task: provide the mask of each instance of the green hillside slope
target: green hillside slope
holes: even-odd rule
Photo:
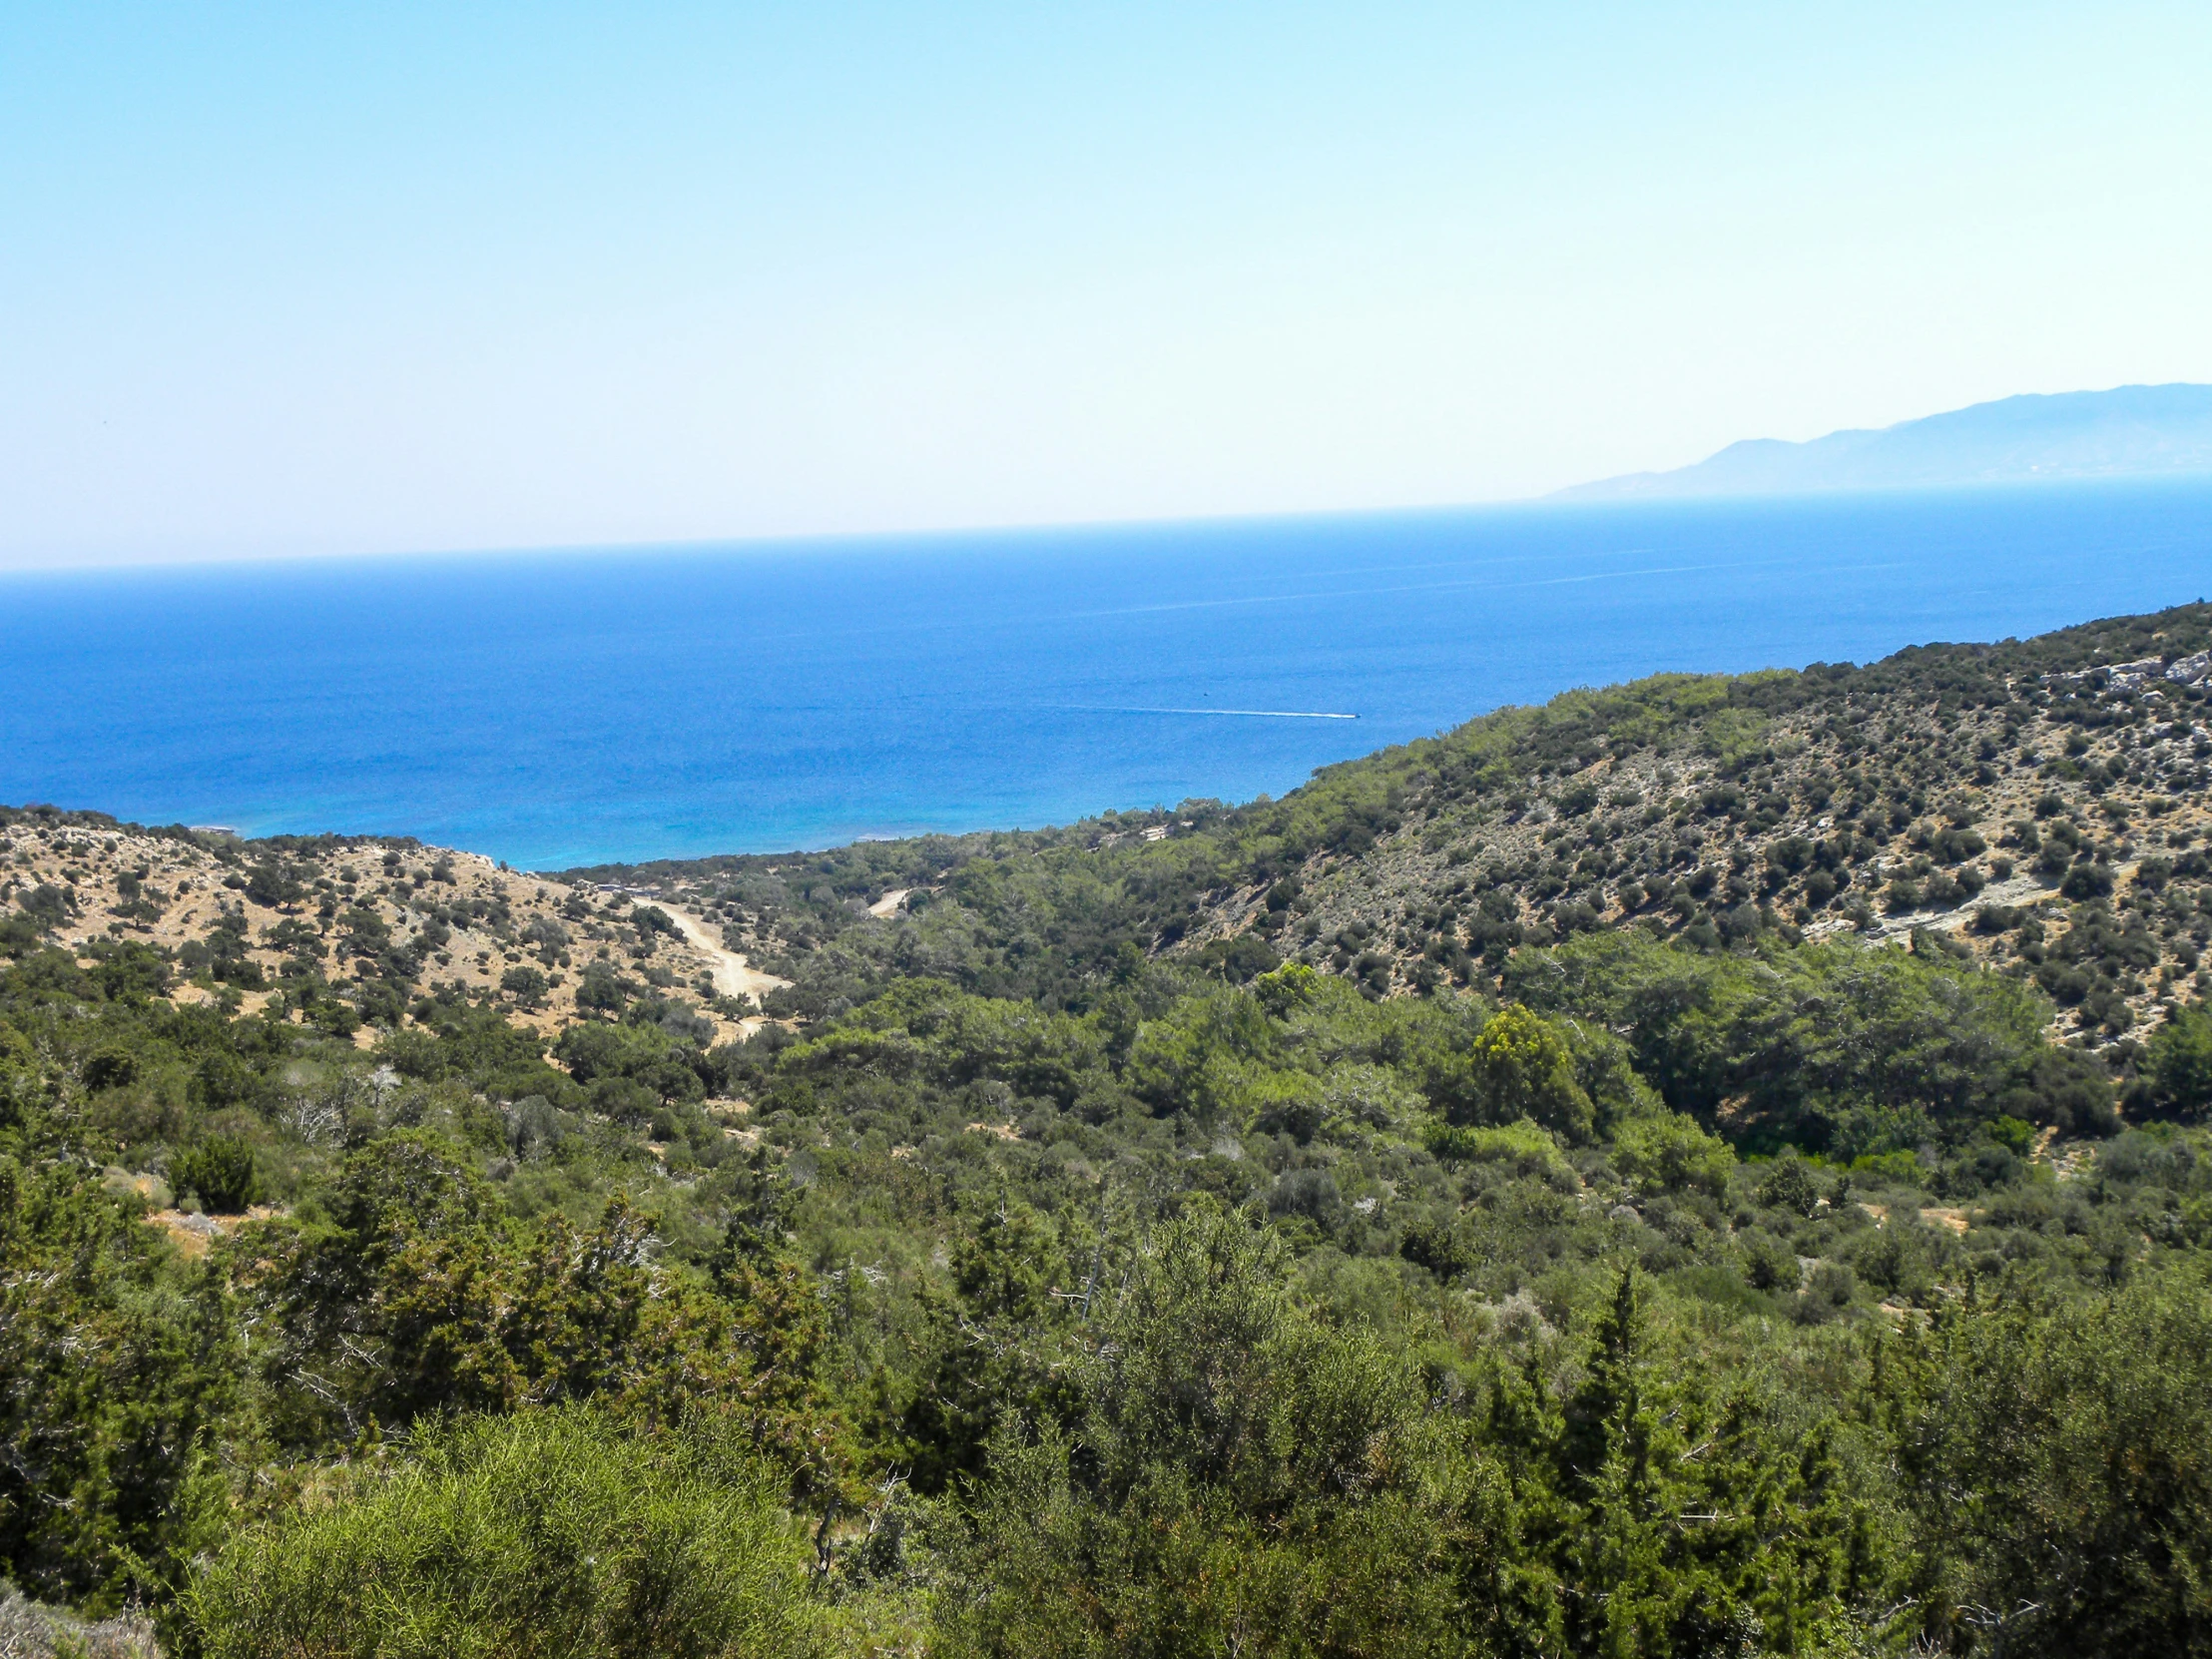
[[[2105,1046],[2193,992],[2207,926],[2195,901],[2212,868],[2204,788],[2212,744],[2203,653],[2212,641],[2212,610],[2193,606],[1996,645],[1918,647],[1878,663],[1728,677],[1666,676],[1491,714],[1436,738],[1329,769],[1284,801],[1107,818],[1052,831],[860,844],[825,854],[713,859],[570,872],[570,877],[651,882],[721,917],[737,941],[798,982],[777,1007],[800,1016],[834,1011],[902,972],[942,973],[975,987],[1078,1005],[1127,950],[1195,959],[1243,980],[1284,958],[1309,962],[1384,996],[1496,981],[1514,948],[1627,925],[1708,949],[1764,939],[1912,939],[2031,978],[2058,1002],[2069,1041]],[[903,889],[888,917],[867,912]]]
[[[1865,668],[1647,681],[1511,711],[1326,773],[1284,801],[1106,818],[1061,830],[530,876],[400,839],[232,840],[41,808],[0,816],[0,1638],[27,1652],[161,1640],[172,1653],[1202,1655],[2183,1654],[2212,1651],[2212,1036],[2197,961],[2212,928],[2202,715],[2212,610],[2193,607],[1994,647],[1929,647]]]

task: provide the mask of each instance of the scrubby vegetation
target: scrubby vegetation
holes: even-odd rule
[[[188,1589],[181,1622],[212,1659],[278,1653],[413,1653],[457,1656],[582,1652],[637,1656],[818,1652],[824,1620],[806,1599],[806,1537],[777,1504],[775,1488],[746,1443],[721,1441],[697,1428],[650,1437],[626,1433],[592,1412],[553,1408],[421,1432],[408,1462],[387,1471],[341,1470],[315,1505],[232,1534]]]
[[[547,882],[476,855],[426,848],[410,837],[284,836],[247,842],[228,831],[125,825],[98,813],[0,808],[0,944],[20,949],[44,938],[64,940],[92,958],[103,981],[126,981],[233,1012],[272,1008],[338,1038],[420,1017],[423,1001],[496,1003],[518,1023],[545,1032],[652,992],[725,1032],[735,1030],[755,1008],[717,979],[717,965],[648,889]]]
[[[111,1629],[181,1654],[2116,1654],[2212,1652],[2212,1021],[2194,993],[2201,780],[2160,760],[2092,787],[2060,728],[2186,757],[2194,683],[2090,659],[2200,649],[2196,609],[2017,645],[1917,653],[1872,669],[1636,686],[1501,715],[1240,812],[516,881],[591,954],[561,1004],[367,952],[247,989],[241,967],[289,921],[288,961],[368,924],[318,912],[309,853],[173,834],[180,861],[269,876],[275,919],[178,939],[139,931],[113,867],[133,829],[41,810],[9,825],[19,879],[0,952],[0,1565],[21,1592],[0,1614],[50,1649]],[[789,980],[759,1011],[647,978],[688,911]],[[1931,873],[2004,898],[2016,918],[1851,906],[1848,895],[1920,880],[1905,852],[1925,830]],[[1823,800],[1806,793],[1865,708],[1877,729]],[[1418,894],[1420,914],[1343,942],[1352,921]],[[398,847],[395,905],[443,854]],[[343,842],[320,868],[384,869],[377,844]],[[2015,747],[1983,761],[1972,733],[2018,715]],[[1986,822],[2009,793],[2035,792],[2017,825]],[[1907,717],[1952,735],[1914,751]]]
[[[938,972],[983,993],[1077,1001],[1125,948],[1188,955],[1238,981],[1292,958],[1350,978],[1376,996],[1494,983],[1519,947],[1629,925],[1706,950],[1769,938],[1910,936],[2032,979],[2058,1005],[2065,1038],[2133,1068],[2143,1034],[2179,996],[2203,992],[2199,960],[2212,935],[2212,814],[2206,811],[2212,608],[2189,606],[1998,645],[1919,647],[1863,669],[1844,664],[1732,677],[1669,675],[1484,716],[1446,735],[1326,770],[1293,796],[1231,811],[1204,801],[1041,832],[861,844],[816,855],[712,859],[573,872],[597,880],[652,881],[715,913],[793,985],[774,999],[778,1012],[814,1017],[840,1011],[895,974]],[[888,925],[868,912],[901,894]]]

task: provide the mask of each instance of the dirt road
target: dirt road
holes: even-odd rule
[[[727,949],[705,923],[681,910],[664,906],[693,948],[708,958],[715,987],[719,993],[739,998],[764,996],[768,992],[788,985],[790,981],[753,967],[744,954]]]

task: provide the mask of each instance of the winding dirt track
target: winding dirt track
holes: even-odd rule
[[[704,923],[682,910],[665,907],[693,948],[708,958],[717,992],[734,997],[760,997],[772,990],[787,986],[790,981],[753,967],[745,955],[726,949]]]

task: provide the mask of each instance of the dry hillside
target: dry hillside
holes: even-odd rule
[[[1708,730],[1672,748],[1608,755],[1536,780],[1504,801],[1453,794],[1432,780],[1404,800],[1400,823],[1360,855],[1320,852],[1284,885],[1254,883],[1209,904],[1179,949],[1254,931],[1290,953],[1398,992],[1498,957],[1520,941],[1621,924],[1725,938],[1778,930],[1906,944],[1916,935],[2034,973],[2070,1011],[2063,1023],[2094,1040],[2119,1034],[2181,988],[2202,991],[2199,957],[2212,933],[2206,762],[2212,748],[2199,699],[2207,658],[2038,677],[1990,708],[1944,709],[1939,695],[1847,694],[1777,715],[1734,754]]]
[[[630,891],[556,881],[508,869],[479,854],[371,837],[286,837],[248,842],[226,832],[125,826],[96,814],[32,809],[8,812],[0,830],[0,900],[89,962],[127,957],[131,945],[158,951],[178,978],[176,1000],[224,1003],[253,1013],[274,1004],[297,1016],[339,1021],[440,994],[500,1002],[528,1024],[554,1032],[591,1003],[595,981],[654,989],[696,1004],[728,1036],[756,1009],[745,997],[764,981],[690,918],[646,888]]]

